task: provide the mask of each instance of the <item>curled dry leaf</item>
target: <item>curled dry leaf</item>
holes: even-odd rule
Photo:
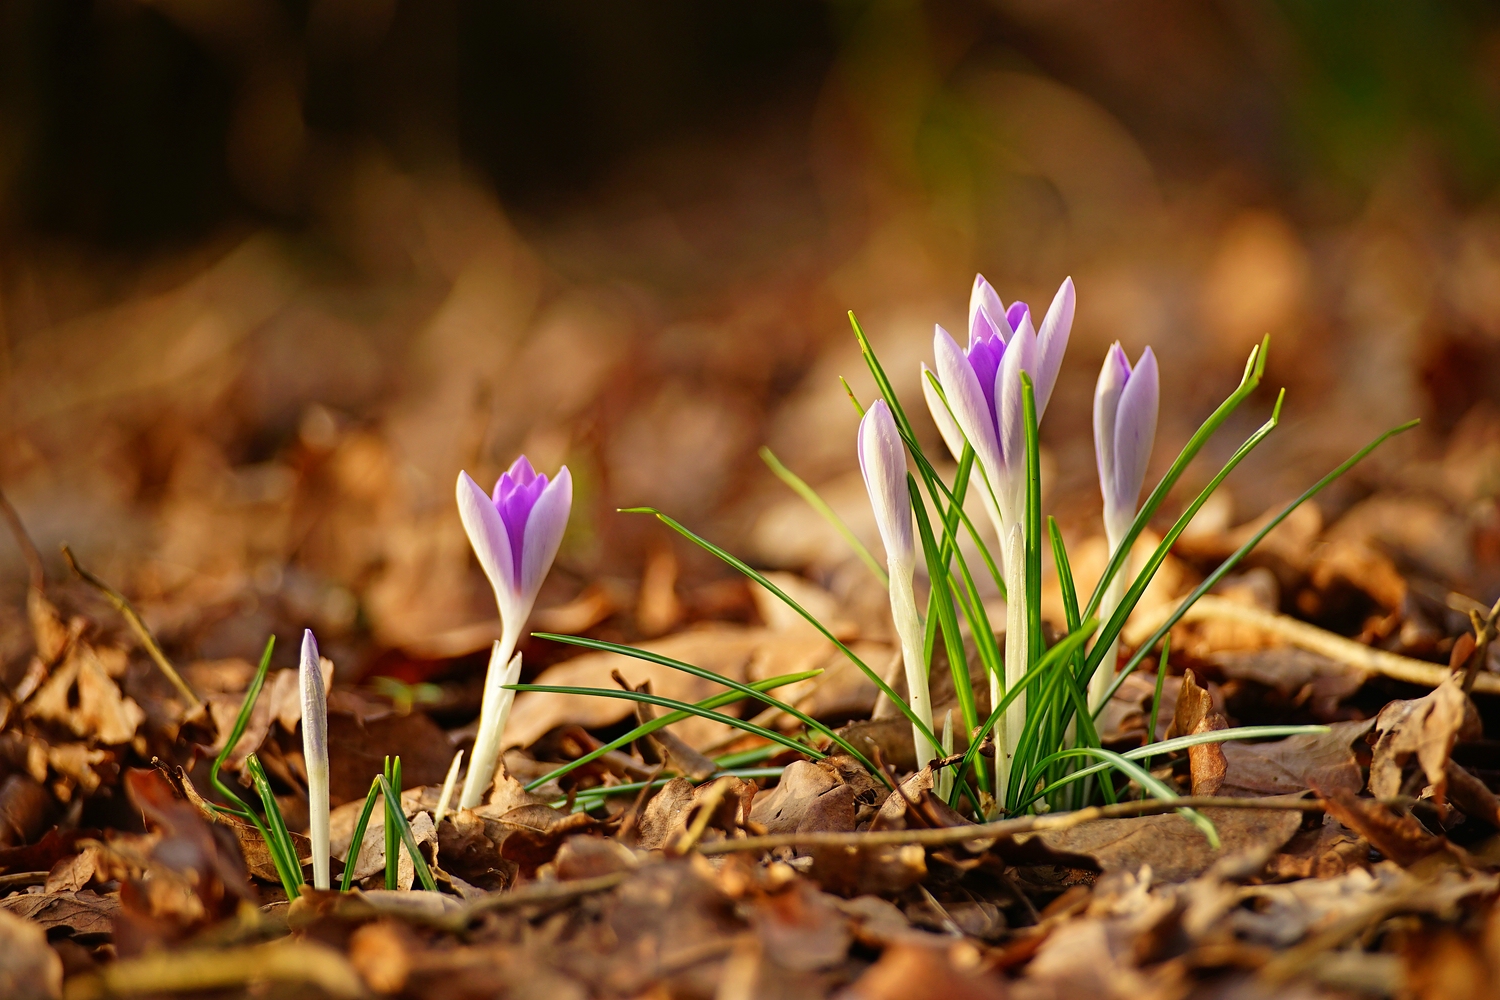
[[[123,674],[128,659],[125,651],[110,647],[97,649],[79,641],[72,646],[67,657],[25,706],[25,716],[60,723],[77,735],[104,745],[123,745],[133,739],[146,714],[134,700],[122,694],[114,678]]]
[[[29,893],[17,893],[0,900],[0,908],[25,918],[47,931],[59,929],[71,936],[102,938],[112,934],[116,918],[122,913],[118,893],[101,894],[88,890],[77,892]]]
[[[1442,837],[1434,835],[1410,814],[1398,812],[1373,799],[1359,798],[1347,791],[1326,795],[1327,812],[1345,826],[1358,833],[1383,855],[1403,867],[1408,867],[1429,856],[1446,851],[1461,857],[1465,853]]]
[[[1369,781],[1370,792],[1378,798],[1391,798],[1401,793],[1405,765],[1414,758],[1420,767],[1433,796],[1440,804],[1444,801],[1447,778],[1447,766],[1454,744],[1460,740],[1473,740],[1482,737],[1482,726],[1473,703],[1463,690],[1461,676],[1452,675],[1428,695],[1418,699],[1391,702],[1376,716],[1375,729],[1379,736],[1374,748]]]
[[[852,831],[855,827],[855,789],[844,780],[835,769],[808,761],[794,761],[786,767],[776,787],[756,795],[750,814],[751,821],[764,827],[769,833],[832,832]]]
[[[1224,715],[1214,708],[1214,701],[1208,689],[1199,685],[1193,671],[1187,670],[1184,675],[1175,705],[1172,723],[1167,732],[1167,738],[1183,735],[1195,735],[1229,728]],[[1188,748],[1193,795],[1215,795],[1225,780],[1228,763],[1221,743],[1205,743]]]

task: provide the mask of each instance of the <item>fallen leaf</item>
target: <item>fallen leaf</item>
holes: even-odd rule
[[[1447,765],[1454,743],[1461,739],[1472,740],[1482,737],[1482,726],[1473,703],[1463,690],[1461,676],[1451,675],[1440,685],[1423,698],[1389,703],[1376,717],[1375,730],[1380,734],[1374,748],[1369,781],[1370,792],[1378,798],[1391,798],[1401,793],[1405,765],[1415,756],[1435,799],[1441,805],[1444,799]]]
[[[1224,715],[1215,709],[1213,698],[1207,689],[1200,686],[1192,670],[1186,670],[1174,708],[1173,721],[1167,732],[1167,738],[1183,735],[1196,735],[1228,728]],[[1204,743],[1187,748],[1193,795],[1215,795],[1224,781],[1227,767],[1224,751],[1220,743]]]
[[[1053,852],[1088,858],[1104,872],[1133,871],[1149,864],[1155,878],[1167,882],[1182,882],[1206,872],[1222,855],[1211,846],[1203,832],[1176,813],[1145,817],[1103,820],[1056,832],[1016,836],[1018,845],[1035,838]],[[1252,848],[1280,849],[1299,828],[1303,814],[1290,810],[1208,809],[1200,810],[1217,828],[1224,855]]]
[[[17,893],[0,900],[0,907],[27,919],[47,930],[57,928],[64,929],[74,936],[107,936],[112,934],[115,920],[122,910],[118,893],[99,894],[89,890],[76,892],[32,893]]]
[[[25,706],[25,716],[61,723],[79,736],[89,738],[105,745],[122,745],[131,741],[146,714],[134,700],[122,694],[114,678],[124,672],[128,655],[122,650],[110,647],[98,649],[81,642],[72,646],[67,657]]]
[[[1329,732],[1291,736],[1277,741],[1253,743],[1232,740],[1221,745],[1228,771],[1218,793],[1231,796],[1259,796],[1300,793],[1312,788],[1328,793],[1339,791],[1358,792],[1363,784],[1363,775],[1350,745],[1371,729],[1374,720],[1333,723]]]
[[[1399,813],[1373,799],[1358,798],[1348,791],[1325,795],[1327,812],[1344,825],[1359,834],[1385,856],[1403,867],[1409,867],[1424,858],[1444,850],[1455,850],[1445,838],[1433,835],[1417,820],[1409,814]]]
[[[1002,977],[985,969],[977,949],[966,942],[953,943],[943,942],[927,946],[899,943],[886,948],[880,959],[840,996],[841,1000],[915,1000],[919,998],[942,998],[946,1000],[1004,1000],[1009,994]]]
[[[808,761],[794,761],[786,766],[776,787],[756,795],[750,814],[751,821],[762,825],[769,833],[842,832],[853,830],[855,817],[855,791],[833,770]]]

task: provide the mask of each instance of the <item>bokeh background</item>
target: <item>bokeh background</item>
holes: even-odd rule
[[[1107,344],[1156,348],[1165,383],[1157,468],[1235,382],[1250,346],[1272,333],[1268,382],[1207,457],[1220,457],[1289,390],[1282,429],[1233,479],[1215,516],[1235,524],[1288,497],[1381,429],[1416,415],[1427,422],[1325,501],[1348,504],[1378,478],[1443,494],[1474,527],[1500,522],[1500,9],[1490,3],[1405,4],[1035,0],[456,3],[449,0],[5,0],[0,12],[0,482],[60,582],[59,542],[137,601],[173,652],[186,659],[254,655],[267,631],[310,625],[352,675],[474,675],[495,613],[453,508],[456,471],[490,482],[522,450],[545,472],[566,461],[578,482],[574,524],[541,605],[552,627],[610,626],[629,639],[704,617],[754,616],[741,586],[622,505],[655,504],[764,565],[818,571],[843,559],[755,454],[764,443],[864,529],[852,441],[856,418],[836,379],[872,394],[844,314],[854,309],[914,409],[934,321],[961,333],[974,272],[1041,309],[1070,274],[1080,303],[1067,363],[1045,425],[1049,502],[1074,535],[1098,531],[1088,401]],[[26,566],[8,535],[0,541],[6,643],[22,644]],[[1475,571],[1467,539],[1453,557]]]

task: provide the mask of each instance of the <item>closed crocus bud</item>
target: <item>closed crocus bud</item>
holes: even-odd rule
[[[311,629],[304,632],[299,671],[303,748],[308,787],[309,822],[315,888],[323,890],[331,888],[330,841],[329,767],[326,692],[318,648]]]
[[[487,676],[478,736],[460,801],[461,809],[476,806],[489,782],[498,758],[502,721],[498,714],[502,699],[491,691],[504,682],[502,676],[561,542],[572,506],[572,484],[568,467],[562,466],[554,480],[536,472],[523,455],[500,478],[489,496],[464,472],[459,473],[456,490],[461,519],[476,555],[493,587],[503,627]]]
[[[1157,361],[1148,346],[1133,369],[1118,342],[1109,349],[1097,383],[1094,404],[1095,445],[1104,511],[1103,518],[1108,545],[1112,557],[1123,540],[1134,520],[1153,445],[1159,405],[1159,381]],[[1090,708],[1098,708],[1112,682],[1117,661],[1116,646],[1112,644],[1090,682]],[[1106,621],[1113,614],[1129,585],[1128,564],[1111,579],[1100,605],[1100,621]]]
[[[915,601],[913,582],[916,556],[913,538],[911,501],[908,487],[905,449],[887,402],[880,398],[868,409],[860,423],[857,440],[860,465],[887,557],[891,609],[903,656],[910,708],[930,733],[932,726],[931,702],[923,650],[923,632]],[[912,726],[919,768],[938,755],[938,748],[927,737],[920,726]]]

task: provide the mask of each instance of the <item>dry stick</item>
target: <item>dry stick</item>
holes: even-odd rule
[[[1360,670],[1427,687],[1438,687],[1450,674],[1448,667],[1376,649],[1285,615],[1264,610],[1210,595],[1204,595],[1182,617],[1183,622],[1210,620],[1228,621],[1256,628],[1282,639],[1292,646],[1317,653]],[[1473,690],[1486,694],[1500,694],[1500,676],[1482,672],[1476,676]],[[1172,613],[1173,608],[1163,608],[1160,615],[1131,629],[1132,636],[1143,636],[1153,631]]]
[[[1066,813],[1031,815],[987,823],[936,829],[839,833],[786,833],[706,843],[695,848],[700,854],[711,855],[743,851],[768,850],[782,846],[852,848],[914,844],[928,846],[997,839],[1022,833],[1058,831],[1099,820],[1165,813],[1184,808],[1208,808],[1286,810],[1310,812],[1324,811],[1325,802],[1320,799],[1303,800],[1190,796],[1169,800],[1141,800],[1087,808]]]
[[[3,492],[0,492],[0,513],[4,516],[27,565],[31,589],[39,592],[43,590],[45,585],[45,574],[41,556],[17,512]]]
[[[1500,599],[1486,614],[1471,609],[1469,615],[1475,634],[1475,643],[1464,669],[1463,689],[1467,694],[1473,690],[1482,670],[1487,662],[1489,646],[1497,634],[1497,621],[1500,621]]]
[[[63,544],[60,549],[71,569],[82,579],[103,593],[130,625],[159,669],[173,685],[188,701],[190,708],[188,718],[203,714],[204,704],[176,670],[164,654],[147,626],[127,598],[79,564],[67,544]]]

